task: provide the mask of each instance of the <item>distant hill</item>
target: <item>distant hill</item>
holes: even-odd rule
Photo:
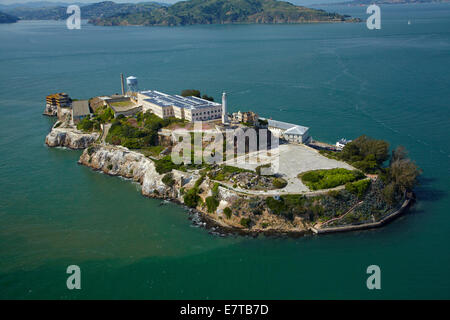
[[[272,0],[191,0],[176,3],[168,7],[155,8],[149,11],[144,11],[136,13],[124,13],[92,19],[90,22],[96,25],[156,25],[167,26],[201,24],[255,23],[298,23],[329,22],[360,21],[347,16],[340,15],[336,13],[329,13],[322,10],[311,9],[294,5],[288,2]]]
[[[294,5],[288,2],[273,0],[192,0],[179,2],[169,6],[161,3],[151,2],[134,4],[126,3],[115,3],[111,1],[107,1],[81,6],[81,19],[88,19],[91,24],[108,26],[119,25],[155,25],[166,26],[200,24],[256,23],[296,23],[361,21],[348,16]],[[14,6],[3,10],[7,13],[16,16],[23,20],[60,20],[68,18],[66,5],[49,6],[45,1],[45,7],[34,7]]]
[[[12,15],[7,14],[2,12],[0,12],[0,23],[14,23],[18,21],[19,19],[16,17]]]
[[[347,4],[354,5],[360,5],[381,4],[403,4],[424,3],[446,3],[450,2],[450,0],[356,0],[352,1],[346,1],[339,3],[328,4],[331,5]]]
[[[155,8],[165,7],[160,4],[151,2],[147,3],[132,4],[128,3],[115,3],[111,1],[102,2],[91,4],[81,6],[81,13],[82,19],[93,19],[120,14],[132,14],[151,10]],[[16,6],[5,9],[2,9],[7,13],[16,15],[23,20],[60,20],[67,19],[68,15],[66,12],[68,5],[64,5],[49,6],[46,1],[44,7],[36,7]]]

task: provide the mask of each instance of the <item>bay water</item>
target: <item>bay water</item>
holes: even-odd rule
[[[382,30],[368,30],[364,23],[287,25],[222,25],[171,27],[97,27],[84,23],[81,30],[68,30],[63,21],[25,21],[0,27],[0,299],[95,299],[242,299],[449,298],[450,241],[450,90],[450,4],[382,6]],[[73,98],[83,99],[120,92],[120,72],[138,77],[140,89],[154,89],[174,94],[188,88],[196,88],[220,101],[222,90],[228,93],[230,111],[252,110],[263,116],[307,126],[315,139],[332,143],[342,137],[351,138],[364,134],[389,141],[392,146],[404,145],[424,172],[417,190],[417,203],[403,216],[381,229],[350,233],[298,238],[275,238],[219,237],[210,235],[207,230],[193,227],[184,209],[174,204],[159,206],[160,201],[141,197],[138,184],[95,172],[76,163],[82,151],[45,147],[44,140],[54,120],[41,115],[47,94],[66,91]],[[81,266],[82,289],[70,291],[66,286],[66,267],[73,264]],[[374,264],[381,267],[381,290],[368,290],[366,268]],[[328,6],[324,9],[366,18],[365,7]]]

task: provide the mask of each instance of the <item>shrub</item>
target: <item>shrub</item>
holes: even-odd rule
[[[201,94],[199,90],[193,89],[186,89],[181,92],[181,96],[185,97],[192,96],[199,97],[200,99],[201,95]]]
[[[240,223],[243,227],[248,228],[250,227],[251,219],[249,218],[241,218]]]
[[[173,163],[170,157],[171,156],[167,156],[163,158],[158,160],[154,160],[155,164],[155,168],[158,173],[161,174],[167,173],[172,171],[172,169],[176,169],[181,166]]]
[[[217,197],[219,193],[219,188],[220,184],[218,183],[214,183],[214,185],[212,189],[212,193],[213,197]]]
[[[281,214],[282,212],[287,210],[287,206],[285,204],[283,200],[277,200],[272,197],[268,197],[265,199],[267,207],[275,214]]]
[[[189,207],[193,208],[197,207],[198,204],[201,199],[200,198],[198,194],[198,189],[196,188],[192,188],[185,193],[183,197],[184,201],[184,204],[188,206]]]
[[[353,171],[341,168],[334,168],[336,169],[320,170],[315,170],[306,172],[299,175],[299,177],[305,185],[307,185],[311,190],[327,189],[336,187],[340,185],[343,185],[348,182],[351,182],[362,179],[364,175],[361,171],[357,170],[353,170]]]
[[[91,118],[87,117],[84,117],[77,125],[77,129],[80,130],[87,132],[89,132],[93,130],[94,128],[94,122],[89,119]]]
[[[371,183],[371,181],[369,180],[362,180],[360,181],[359,181],[351,183],[346,183],[345,188],[348,191],[356,195],[361,199],[364,195],[369,187]]]
[[[228,207],[227,206],[224,210],[224,212],[225,216],[229,219],[231,218],[232,212],[230,208]]]
[[[163,176],[162,181],[164,184],[170,187],[171,187],[175,184],[175,180],[173,178],[173,174],[171,173],[167,173],[167,174]]]
[[[288,184],[287,181],[281,178],[276,178],[273,180],[273,184],[275,188],[280,189],[284,188]]]
[[[219,204],[219,200],[212,196],[210,196],[205,199],[206,200],[206,204],[208,212],[210,213],[214,213],[216,210]]]
[[[110,164],[107,166],[108,170],[112,170],[113,166],[114,165]]]

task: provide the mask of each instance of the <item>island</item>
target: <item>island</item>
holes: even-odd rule
[[[306,8],[302,6],[297,6],[288,2],[273,0],[191,0],[178,2],[172,5],[168,5],[155,2],[133,4],[127,3],[118,3],[107,1],[81,6],[82,19],[88,19],[89,23],[101,26],[137,25],[146,26],[169,26],[203,24],[258,23],[307,23],[330,22],[360,22],[360,19],[336,13],[330,13],[323,10]],[[15,15],[24,20],[62,20],[68,18],[67,8],[62,6],[54,6],[38,8],[22,6],[10,8],[7,13]]]
[[[85,100],[71,99],[67,93],[58,93],[47,96],[44,114],[58,118],[45,140],[48,147],[64,147],[83,150],[78,163],[109,175],[123,177],[140,183],[142,195],[164,201],[173,201],[184,206],[195,223],[209,228],[215,233],[304,235],[357,230],[379,227],[401,214],[414,200],[414,187],[421,172],[415,163],[409,159],[407,151],[400,146],[390,150],[389,143],[362,135],[353,141],[342,139],[333,145],[313,140],[308,127],[261,117],[253,111],[240,111],[230,114],[227,110],[227,95],[223,92],[222,103],[215,102],[213,97],[203,94],[198,90],[185,90],[178,95],[155,91],[133,91],[134,77],[127,77],[129,91],[125,92],[122,76],[122,94],[102,95]],[[268,150],[252,150],[247,143],[240,153],[233,136],[229,138],[225,132],[246,134],[255,129],[268,135],[257,134],[257,141],[270,141]],[[215,154],[218,149],[211,150],[212,141],[204,138],[208,133],[223,138],[223,145],[231,142],[232,158],[224,157],[213,163],[206,161],[206,156]],[[178,163],[171,156],[183,133],[188,135],[192,148],[186,159],[192,160]],[[239,159],[254,157],[255,162],[237,161]],[[195,142],[199,136],[201,143]],[[277,145],[272,141],[281,141]]]
[[[5,23],[14,23],[20,20],[16,17],[15,16],[4,13],[5,12],[0,12],[0,24]]]

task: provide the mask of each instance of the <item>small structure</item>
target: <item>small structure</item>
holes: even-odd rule
[[[340,139],[340,140],[336,142],[336,149],[340,151],[344,149],[343,148],[349,143],[353,141],[352,140],[348,140],[344,138]]]
[[[89,106],[89,101],[87,100],[81,100],[77,101],[73,101],[72,106],[72,121],[75,125],[77,123],[84,118],[88,116],[91,114]]]
[[[138,90],[138,80],[137,78],[133,76],[130,76],[126,78],[127,84],[128,92],[137,92]]]
[[[275,120],[269,119],[265,119],[268,123],[268,128],[275,137],[282,138],[290,142],[306,144],[311,140],[309,133],[309,128],[307,127]]]
[[[248,111],[244,112],[239,111],[235,113],[233,113],[233,120],[239,122],[245,123],[246,124],[255,125],[258,123],[259,117],[256,113],[252,111]]]

